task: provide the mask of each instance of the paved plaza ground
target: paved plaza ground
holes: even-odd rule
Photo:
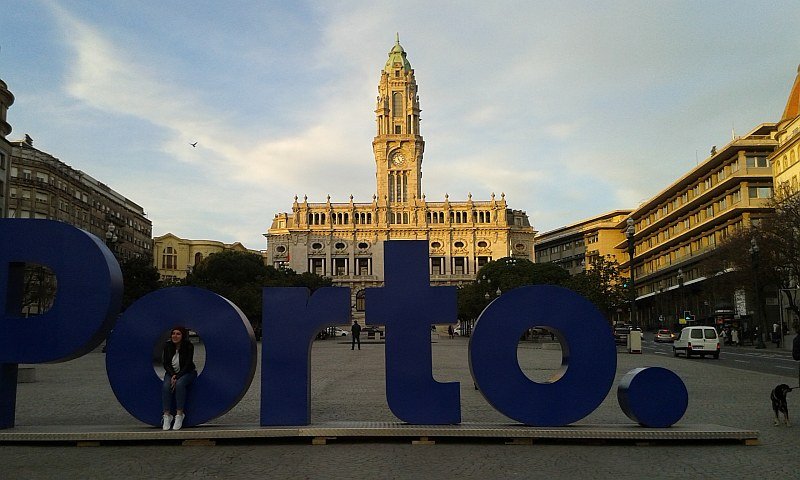
[[[686,383],[690,397],[689,409],[679,424],[715,424],[760,431],[760,446],[733,444],[653,444],[646,446],[615,444],[536,443],[532,445],[506,445],[497,441],[451,441],[429,445],[412,445],[405,441],[335,441],[323,446],[312,446],[306,442],[221,442],[214,446],[185,446],[160,443],[77,447],[73,445],[0,445],[0,479],[187,478],[418,479],[471,478],[797,478],[800,467],[800,391],[789,393],[789,405],[798,422],[796,427],[773,427],[769,391],[778,383],[798,384],[796,375],[784,377],[722,367],[712,359],[689,359],[660,355],[618,353],[617,382],[626,371],[641,366],[662,366],[676,372]],[[105,356],[99,349],[83,357],[60,364],[36,365],[37,382],[18,385],[16,426],[59,425],[141,425],[117,403],[105,375]],[[312,354],[312,422],[345,420],[397,422],[387,407],[384,390],[384,344],[366,342],[360,351],[350,351],[350,345],[336,339],[315,342]],[[440,338],[432,344],[435,379],[461,382],[462,422],[513,423],[494,410],[473,387],[468,366],[468,338]],[[529,376],[539,380],[549,377],[560,361],[560,351],[537,343],[522,343],[518,358]],[[212,423],[255,426],[259,423],[260,367],[247,395],[227,414]],[[605,424],[632,423],[617,406],[616,383],[603,404],[578,424]]]

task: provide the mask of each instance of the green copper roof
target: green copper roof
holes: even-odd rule
[[[409,62],[406,57],[406,53],[402,47],[399,42],[399,32],[396,36],[396,42],[392,49],[390,50],[388,59],[384,69],[385,71],[389,71],[393,66],[393,64],[397,62],[402,63],[405,70],[411,70],[411,66]]]

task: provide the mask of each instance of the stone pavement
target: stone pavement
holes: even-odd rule
[[[617,382],[628,370],[641,366],[662,366],[676,372],[686,383],[690,397],[689,408],[681,424],[716,424],[760,431],[761,445],[657,444],[647,446],[560,443],[513,446],[497,442],[449,441],[430,446],[412,445],[405,441],[336,442],[314,447],[305,442],[221,442],[212,447],[191,447],[160,443],[123,445],[113,444],[99,447],[0,445],[0,479],[82,479],[126,477],[132,479],[180,476],[195,478],[305,478],[309,479],[396,478],[574,478],[581,475],[590,478],[755,478],[794,478],[800,447],[800,420],[795,428],[773,427],[769,391],[779,383],[795,384],[796,378],[750,372],[720,366],[712,359],[685,359],[659,355],[618,353]],[[99,350],[69,362],[36,366],[37,382],[18,386],[16,424],[20,426],[55,425],[141,425],[116,402],[105,375],[104,356]],[[367,343],[357,352],[338,339],[315,342],[312,352],[312,422],[347,420],[372,421],[397,421],[387,407],[384,392],[384,344]],[[462,422],[513,423],[493,409],[472,386],[467,357],[468,338],[440,338],[433,344],[434,374],[438,381],[461,381]],[[548,378],[560,364],[560,350],[525,342],[519,349],[520,362],[527,374],[538,381]],[[259,425],[259,368],[251,388],[239,404],[213,424]],[[618,407],[615,386],[601,406],[578,424],[631,423]],[[789,393],[790,412],[800,419],[800,391]]]

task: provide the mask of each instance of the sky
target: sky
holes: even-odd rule
[[[795,1],[430,1],[184,1],[4,0],[0,26],[0,75],[17,99],[8,113],[12,141],[31,135],[35,147],[103,182],[145,209],[156,237],[169,232],[184,238],[239,242],[252,249],[261,250],[274,214],[290,211],[295,194],[310,201],[370,202],[375,191],[375,164],[371,143],[375,135],[375,101],[380,73],[397,34],[415,72],[422,110],[421,131],[425,141],[422,190],[428,201],[464,201],[470,192],[476,201],[505,193],[509,207],[526,211],[535,229],[544,232],[616,209],[633,209],[708,157],[712,145],[722,146],[760,124],[779,121],[800,63],[800,9]]]

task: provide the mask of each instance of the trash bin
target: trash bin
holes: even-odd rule
[[[643,335],[641,331],[633,330],[629,332],[627,340],[627,345],[628,353],[642,353],[642,339]]]

